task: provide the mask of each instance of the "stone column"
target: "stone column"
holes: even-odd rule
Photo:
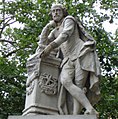
[[[37,58],[36,57],[31,60],[27,61],[28,77],[26,85],[26,95],[25,108],[23,111],[23,115],[28,115],[45,114],[58,115],[58,106],[57,108],[58,100],[58,84],[59,72],[59,68],[61,60],[58,58],[53,57],[49,56],[45,59],[41,59]]]

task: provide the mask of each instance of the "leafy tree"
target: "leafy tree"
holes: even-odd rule
[[[0,4],[0,50],[0,108],[0,117],[3,119],[7,118],[8,115],[21,114],[24,107],[25,94],[26,70],[26,63],[27,59],[30,55],[34,53],[37,46],[38,39],[37,38],[45,24],[51,19],[48,14],[50,10],[51,5],[53,2],[53,0],[48,1],[44,0],[16,0],[8,1],[3,0]],[[118,94],[117,90],[118,88],[117,65],[118,67],[117,59],[117,55],[118,29],[114,35],[114,36],[106,32],[102,25],[104,21],[109,21],[111,24],[115,21],[113,20],[118,18],[117,14],[118,6],[118,2],[115,0],[87,0],[89,1],[83,0],[59,0],[57,1],[65,5],[68,10],[70,14],[76,17],[81,20],[86,29],[91,33],[97,42],[97,49],[101,65],[102,73],[101,81],[100,85],[101,89],[101,98],[100,102],[95,106],[100,113],[100,118],[103,119],[110,117],[114,119],[118,117],[117,113],[118,111]],[[102,12],[98,13],[94,6],[100,2],[100,8]],[[22,27],[11,27],[15,24],[18,25]],[[109,14],[106,12],[109,11]]]

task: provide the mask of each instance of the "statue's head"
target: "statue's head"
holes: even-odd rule
[[[65,7],[64,8],[62,4],[53,4],[51,8],[50,14],[52,17],[52,18],[55,22],[59,22],[65,17],[69,14],[68,13]]]

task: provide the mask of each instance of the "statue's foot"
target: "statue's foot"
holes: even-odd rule
[[[99,118],[99,113],[94,109],[90,109],[92,110],[86,110],[84,114],[87,115],[96,115],[97,118]]]

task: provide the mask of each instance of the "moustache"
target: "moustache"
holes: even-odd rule
[[[59,15],[54,15],[54,17],[59,17]]]

